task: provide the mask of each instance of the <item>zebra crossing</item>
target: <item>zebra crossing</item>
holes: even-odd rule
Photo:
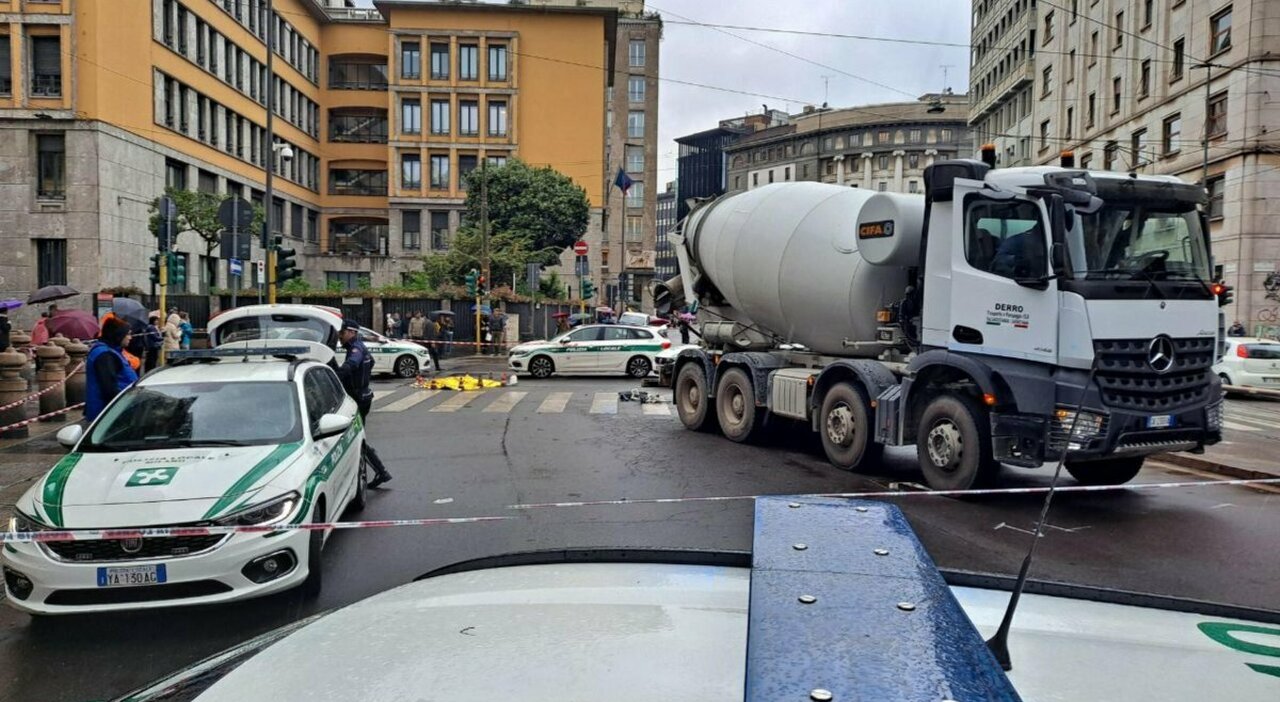
[[[1223,421],[1223,428],[1228,432],[1237,432],[1248,434],[1264,435],[1268,433],[1280,433],[1280,403],[1272,403],[1257,401],[1248,401],[1228,400],[1225,405],[1225,411]]]
[[[390,414],[421,408],[430,413],[478,413],[488,415],[505,415],[515,413],[546,415],[570,413],[583,413],[592,415],[652,418],[659,417],[675,418],[674,408],[668,403],[619,402],[618,392],[557,391],[553,392],[526,391],[506,388],[467,392],[458,392],[402,388],[376,392],[372,412]]]

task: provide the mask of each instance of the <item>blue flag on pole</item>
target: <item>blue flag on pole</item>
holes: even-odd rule
[[[620,189],[625,196],[634,183],[631,177],[626,173],[624,169],[620,167],[614,182],[614,185]]]

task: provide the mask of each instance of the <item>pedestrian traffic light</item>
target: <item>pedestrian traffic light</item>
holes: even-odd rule
[[[160,265],[161,257],[165,254],[155,253],[150,258],[151,262],[150,273],[150,281],[152,285],[158,285],[160,282]]]
[[[296,268],[297,264],[295,257],[297,253],[295,249],[289,249],[283,248],[283,236],[277,235],[275,239],[276,259],[276,281],[278,285],[302,276],[302,272]]]
[[[475,269],[471,269],[466,275],[465,279],[467,292],[469,297],[477,297],[479,293],[478,294],[479,272]]]
[[[168,284],[172,287],[183,289],[186,287],[186,277],[187,273],[185,259],[177,254],[170,253],[168,263]]]
[[[1210,289],[1217,298],[1220,307],[1225,306],[1233,302],[1234,293],[1233,292],[1233,287],[1220,282],[1215,282],[1210,285]]]
[[[583,279],[581,286],[581,297],[583,300],[592,299],[595,295],[595,288],[594,284],[591,280]]]

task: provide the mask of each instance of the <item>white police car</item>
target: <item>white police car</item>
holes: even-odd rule
[[[655,355],[672,345],[656,327],[610,324],[581,326],[546,341],[525,342],[514,347],[509,352],[509,368],[518,373],[527,373],[536,378],[545,378],[555,374],[577,374],[596,375],[623,373],[635,378],[643,378],[649,375],[655,367]]]
[[[137,529],[151,527],[195,527],[190,535],[8,543],[0,554],[7,602],[22,611],[45,614],[149,608],[240,600],[300,586],[317,593],[322,581],[320,554],[328,533],[322,530],[199,535],[199,527],[323,523],[364,506],[366,485],[360,450],[364,433],[355,402],[345,394],[320,345],[288,348],[269,348],[270,357],[241,349],[187,352],[196,357],[152,372],[116,398],[86,431],[73,424],[59,432],[58,440],[73,449],[17,501],[10,531]]]
[[[337,341],[342,322],[342,312],[336,308],[314,305],[288,304],[250,305],[223,312],[211,319],[208,325],[211,344],[217,348],[229,344],[246,348],[263,339],[301,341],[324,344],[334,349],[339,365],[345,359],[345,351]],[[416,343],[393,340],[361,326],[359,333],[374,361],[373,372],[390,374],[409,379],[432,369],[430,354],[426,348]]]

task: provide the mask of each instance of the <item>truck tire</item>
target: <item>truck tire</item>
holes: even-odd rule
[[[823,398],[819,416],[818,431],[825,454],[833,465],[844,470],[855,470],[861,465],[879,462],[883,452],[883,446],[874,442],[874,429],[871,422],[872,414],[869,401],[862,390],[855,384],[840,382],[831,387]]]
[[[928,486],[936,490],[963,490],[982,487],[993,484],[999,472],[999,465],[993,458],[990,442],[991,431],[987,415],[972,398],[964,395],[944,394],[932,398],[923,410],[917,431],[917,458]]]
[[[1128,482],[1137,476],[1143,466],[1145,457],[1144,456],[1113,458],[1104,460],[1073,463],[1068,461],[1064,468],[1080,483],[1086,485],[1120,485]]]
[[[722,433],[733,442],[743,443],[752,440],[757,434],[762,423],[763,413],[756,407],[754,393],[749,375],[739,368],[732,368],[725,372],[718,386],[715,399],[717,417]]]
[[[708,432],[713,430],[716,424],[710,417],[710,401],[708,397],[706,377],[703,369],[698,363],[690,362],[682,366],[673,384],[674,399],[678,415],[683,425],[689,430]]]

